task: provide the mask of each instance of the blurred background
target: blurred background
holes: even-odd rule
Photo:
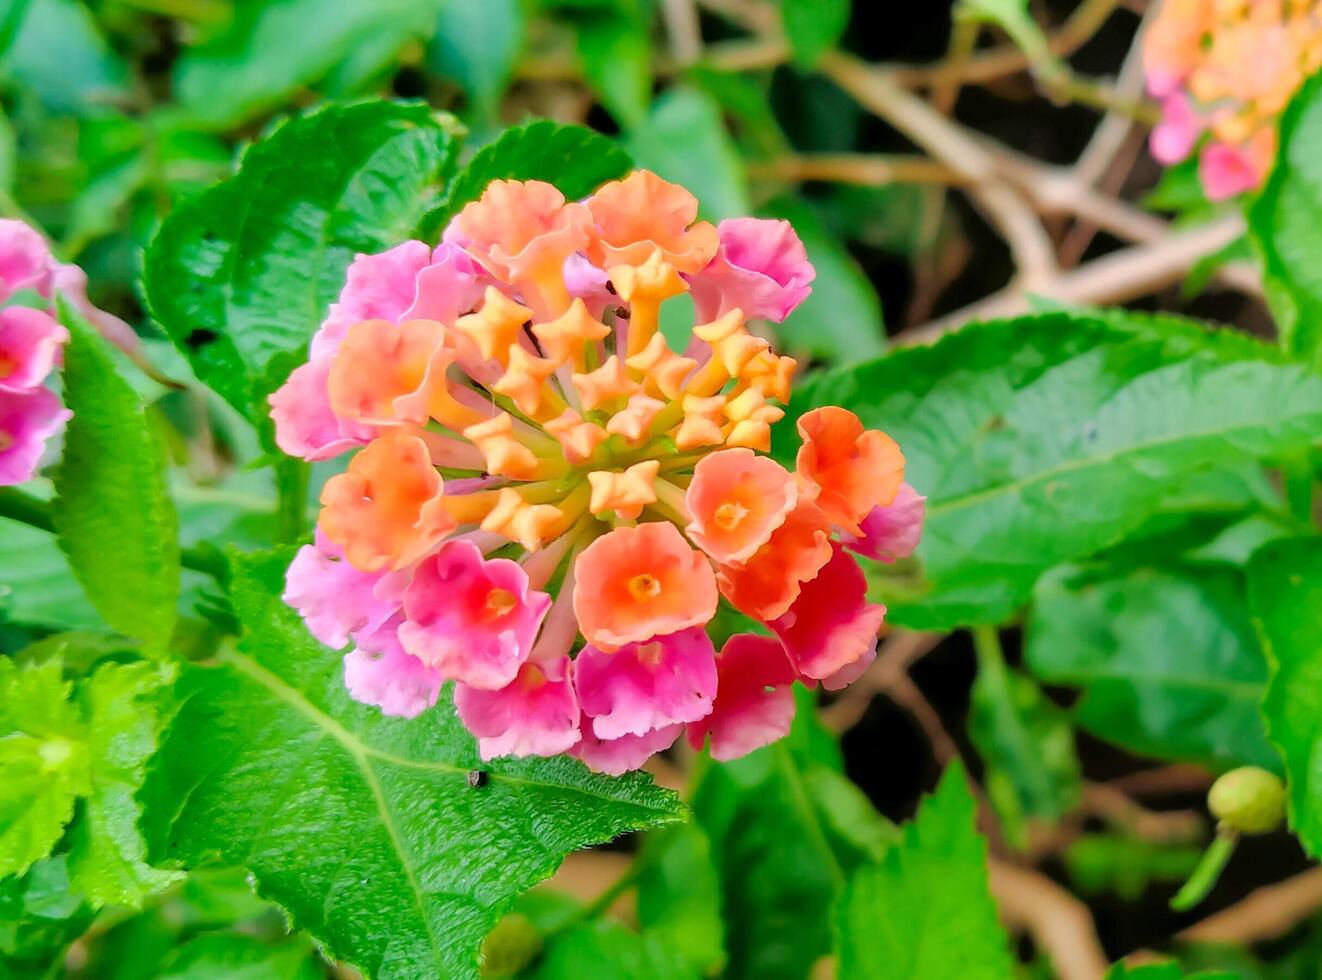
[[[1159,109],[1146,99],[1137,38],[1156,5],[1140,0],[989,0],[895,4],[840,0],[67,0],[0,0],[0,214],[30,221],[90,275],[93,300],[134,324],[167,375],[188,370],[144,314],[136,283],[143,245],[178,200],[228,174],[245,145],[283,116],[322,99],[377,95],[423,100],[458,117],[470,132],[469,153],[510,125],[534,116],[585,124],[620,141],[636,162],[692,189],[710,220],[747,214],[790,218],[818,272],[812,296],[778,329],[780,347],[819,368],[871,359],[893,345],[927,340],[970,318],[1023,312],[1036,302],[1119,303],[1208,317],[1255,334],[1271,330],[1236,203],[1207,201],[1192,161],[1163,171],[1146,148]],[[1088,903],[1107,959],[1165,940],[1184,923],[1165,903],[1202,851],[1207,770],[1182,764],[1157,769],[1045,712],[1041,745],[1068,744],[1053,764],[1044,811],[1060,818],[1024,830],[1014,846]],[[917,634],[894,662],[913,669],[885,689],[863,685],[822,711],[825,728],[840,733],[846,772],[887,818],[907,819],[948,758],[979,759],[967,721],[977,661],[967,634]],[[270,475],[243,468],[260,454],[251,433],[220,404],[191,392],[153,390],[155,412],[175,451],[185,541],[261,542],[269,521]],[[70,960],[73,972],[95,977],[186,976],[177,943],[239,920],[255,943],[280,936],[280,920],[249,894],[242,876],[201,875],[139,915],[103,920]],[[16,647],[52,626],[77,627],[85,602],[58,566],[42,565],[17,531],[0,544],[0,559],[24,578],[0,604],[0,638]],[[1213,895],[1209,909],[1306,866],[1297,844],[1283,832],[1253,841]],[[1322,932],[1306,926],[1245,976],[1322,977]],[[305,939],[289,941],[289,976],[316,975]],[[1021,658],[1013,632],[1004,651],[1012,668]],[[1061,899],[1027,890],[1024,903]]]

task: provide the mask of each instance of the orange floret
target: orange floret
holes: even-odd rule
[[[456,524],[443,505],[443,481],[432,464],[425,442],[414,436],[394,433],[377,438],[353,458],[346,471],[327,480],[320,497],[323,508],[318,523],[323,532],[343,549],[349,562],[363,571],[374,572],[386,567],[397,569],[412,564],[436,545]]]
[[[886,434],[876,430],[866,430],[856,415],[840,407],[829,406],[810,411],[799,419],[797,427],[803,442],[797,456],[796,467],[810,494],[831,522],[852,534],[859,534],[859,523],[874,507],[890,505],[904,480],[904,458],[897,444]]]
[[[739,564],[750,558],[783,523],[797,500],[797,485],[792,474],[770,458],[757,455],[748,449],[736,448],[716,452],[699,460],[686,495],[687,509],[692,518],[686,529],[690,538],[719,564]]]
[[[569,255],[587,246],[592,217],[582,204],[566,203],[564,195],[551,184],[540,181],[497,180],[491,183],[478,201],[468,204],[458,216],[459,231],[470,240],[467,247],[486,267],[502,277],[514,281],[535,277],[549,267],[558,271]]]
[[[575,567],[574,611],[586,641],[605,651],[708,622],[714,614],[718,600],[715,577],[708,560],[686,542],[673,524],[660,522],[617,528],[596,540],[580,554]]]
[[[331,407],[337,416],[376,425],[398,422],[421,424],[428,420],[432,390],[445,386],[445,369],[453,358],[453,352],[445,348],[445,329],[440,323],[429,320],[413,320],[398,325],[385,320],[368,320],[352,326],[346,334],[331,364],[327,386]]]
[[[716,227],[707,222],[695,222],[699,203],[688,191],[678,185],[669,183],[649,171],[639,170],[623,180],[605,184],[585,203],[595,223],[595,233],[587,251],[589,258],[602,269],[622,265],[641,266],[656,249],[679,273],[694,273],[706,266],[715,254],[719,243]]]
[[[742,565],[722,565],[717,574],[721,592],[740,612],[765,622],[778,618],[788,610],[800,593],[803,583],[814,577],[832,556],[829,523],[825,515],[812,503],[801,498],[769,540]]]

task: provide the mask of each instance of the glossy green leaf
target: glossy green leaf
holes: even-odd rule
[[[699,200],[701,216],[713,221],[747,215],[751,209],[744,165],[727,131],[719,108],[711,98],[699,90],[684,86],[675,86],[656,99],[648,116],[623,142],[636,164],[686,188]]]
[[[1241,575],[1225,568],[1141,569],[1119,577],[1066,567],[1044,578],[1037,589],[1026,640],[1026,661],[1035,675],[1046,683],[1079,686],[1084,694],[1075,709],[1075,721],[1099,737],[1148,756],[1204,762],[1220,769],[1248,763],[1279,769],[1279,761],[1267,742],[1257,708],[1268,671],[1247,611]]]
[[[1274,542],[1253,555],[1248,571],[1249,602],[1272,670],[1262,708],[1270,739],[1284,759],[1289,794],[1291,826],[1311,855],[1322,855],[1322,719],[1322,538],[1304,538]]]
[[[901,977],[957,977],[961,980],[1003,980],[1014,975],[1008,939],[1001,926],[987,885],[987,845],[975,830],[976,806],[961,765],[950,765],[935,793],[922,802],[913,821],[904,826],[902,839],[879,864],[864,866],[855,873],[841,896],[835,912],[837,969],[839,976],[859,980]]]
[[[103,664],[80,686],[79,696],[87,726],[87,748],[91,773],[90,792],[70,835],[69,872],[76,889],[96,907],[109,904],[137,908],[146,896],[158,892],[183,876],[178,872],[153,868],[145,862],[146,847],[137,825],[142,811],[134,796],[142,784],[148,760],[156,748],[163,710],[160,702],[174,673],[172,669],[145,662]]]
[[[867,426],[885,430],[898,441],[907,458],[907,480],[928,497],[924,538],[918,552],[927,580],[915,589],[888,595],[891,621],[918,628],[1004,620],[1027,599],[1033,583],[1046,568],[1093,554],[1124,540],[1194,473],[1214,462],[1223,466],[1286,455],[1313,444],[1322,428],[1322,377],[1259,342],[1168,318],[1152,319],[1135,314],[1098,315],[1053,313],[969,326],[930,347],[905,349],[859,366],[823,373],[795,391],[788,416],[773,436],[777,455],[790,459],[797,446],[793,417],[817,405],[838,404],[857,412]]]
[[[226,129],[283,104],[297,89],[316,83],[337,69],[336,94],[351,94],[356,85],[396,59],[399,50],[409,41],[424,38],[436,23],[438,0],[374,0],[370,3],[316,0],[280,0],[270,3],[237,4],[229,29],[184,52],[173,68],[176,98],[192,124]],[[343,75],[345,61],[355,62],[351,74]],[[372,56],[362,61],[365,50]]]
[[[521,3],[517,0],[441,0],[439,17],[427,50],[427,64],[435,73],[460,83],[468,94],[474,115],[483,120],[495,120],[502,94],[523,46],[525,26]]]
[[[269,409],[264,400],[284,379],[343,286],[345,270],[355,254],[381,252],[409,238],[433,194],[433,186],[447,174],[457,148],[453,122],[420,104],[368,102],[333,104],[283,123],[244,154],[237,175],[180,205],[164,220],[145,256],[144,287],[154,316],[188,358],[197,376],[248,418],[265,422]]]
[[[802,68],[812,68],[823,55],[838,43],[849,23],[851,7],[850,0],[780,0],[781,14],[785,33],[790,43],[794,61]]]
[[[60,546],[93,605],[110,626],[142,642],[145,649],[158,656],[166,652],[175,621],[175,605],[179,590],[178,518],[166,487],[164,450],[139,397],[117,371],[106,343],[69,304],[60,302],[61,321],[70,329],[71,340],[65,352],[63,375],[67,403],[74,416],[67,426],[63,458],[54,476],[55,492],[52,511]]]
[[[876,291],[857,263],[811,208],[799,199],[779,198],[761,210],[764,216],[789,220],[802,242],[816,272],[811,294],[779,325],[772,328],[782,349],[806,351],[834,366],[851,364],[879,356],[885,348],[885,335],[880,304]]]
[[[630,158],[616,143],[584,127],[540,120],[506,130],[498,139],[479,150],[451,182],[446,199],[426,215],[422,225],[426,234],[438,236],[451,219],[467,204],[478,199],[491,181],[499,179],[540,180],[552,183],[570,200],[582,198],[607,181],[625,176],[631,168]]]
[[[276,901],[334,955],[375,977],[474,976],[481,941],[520,891],[551,874],[567,852],[632,830],[675,822],[682,812],[677,799],[640,774],[616,780],[593,775],[572,758],[479,762],[473,741],[447,703],[407,722],[350,701],[343,687],[340,658],[311,639],[299,617],[279,600],[290,552],[279,553],[235,558],[231,600],[247,631],[238,650],[223,654],[216,666],[189,668],[176,687],[182,704],[140,796],[153,818],[148,835],[158,852],[191,864],[216,856],[252,870],[262,894]],[[468,774],[479,767],[489,773],[484,785],[469,785]],[[196,764],[203,749],[209,764]]]
[[[1068,715],[1049,700],[1032,679],[1008,667],[997,653],[990,652],[978,643],[979,668],[971,694],[969,734],[985,765],[983,783],[1009,840],[1018,847],[1027,842],[1027,823],[1034,819],[1055,821],[1077,803],[1081,790],[1081,768]]]
[[[1263,261],[1266,290],[1285,348],[1322,369],[1322,268],[1316,259],[1322,252],[1322,77],[1315,77],[1298,91],[1281,120],[1277,163],[1264,188],[1249,210],[1250,233]]]
[[[84,727],[75,706],[70,702],[71,686],[63,677],[62,666],[58,661],[18,666],[12,659],[0,658],[0,770],[4,777],[0,782],[0,877],[23,874],[36,861],[48,855],[72,817],[76,798],[88,791],[89,771]]]
[[[719,971],[725,960],[720,884],[709,839],[701,827],[694,823],[685,823],[648,836],[637,860],[640,868],[637,886],[638,919],[642,927],[701,975],[711,975]]]

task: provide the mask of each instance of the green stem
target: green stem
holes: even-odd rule
[[[996,627],[990,626],[975,626],[971,631],[980,674],[999,689],[1005,689],[1008,685],[1008,672]]]
[[[1204,899],[1214,886],[1233,853],[1239,836],[1234,830],[1219,829],[1217,835],[1204,853],[1198,865],[1180,890],[1170,901],[1170,907],[1177,911],[1185,911],[1194,907]]]
[[[0,488],[0,518],[6,518],[49,533],[56,533],[50,504],[21,490],[12,487]],[[223,558],[215,551],[189,546],[180,549],[180,563],[182,567],[209,575],[221,582],[225,581],[228,571]]]
[[[772,745],[772,751],[777,767],[784,779],[793,804],[820,854],[824,865],[830,874],[836,889],[843,887],[847,878],[822,827],[820,818],[798,768],[783,738]]]

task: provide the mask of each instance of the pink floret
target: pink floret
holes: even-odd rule
[[[748,218],[723,220],[718,227],[720,246],[716,255],[708,265],[689,278],[698,322],[708,322],[738,307],[748,318],[764,318],[780,323],[810,294],[815,271],[798,236],[788,221]]]
[[[575,680],[582,712],[592,720],[592,733],[603,739],[616,739],[626,735],[640,736],[667,726],[697,721],[710,713],[717,686],[713,644],[703,628],[692,628],[644,642],[627,644],[614,653],[606,653],[591,645],[584,647],[575,661]]]
[[[795,714],[795,704],[792,687],[796,674],[780,643],[773,638],[747,634],[736,634],[727,641],[717,658],[718,688],[712,712],[706,718],[688,725],[686,732],[689,743],[697,750],[709,739],[711,757],[721,762],[737,759],[788,734]]]
[[[832,557],[816,576],[804,585],[798,598],[784,615],[768,624],[781,640],[794,667],[807,680],[823,680],[860,661],[872,651],[886,611],[883,605],[866,602],[866,577],[855,560],[835,543]]]
[[[456,711],[467,728],[478,738],[480,755],[485,760],[503,756],[551,756],[567,751],[579,741],[580,711],[571,676],[571,661],[567,656],[552,661],[524,663],[511,684],[497,690],[482,690],[463,684],[456,685],[454,696]]]

